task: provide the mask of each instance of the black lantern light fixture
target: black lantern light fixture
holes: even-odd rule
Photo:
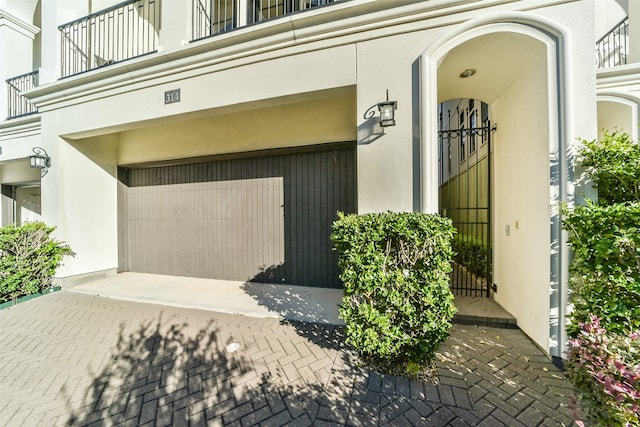
[[[377,104],[380,115],[380,126],[383,127],[395,126],[395,111],[397,108],[397,101],[389,101],[388,89],[386,95],[387,93],[386,101]]]
[[[43,176],[47,173],[48,169],[51,165],[51,159],[48,155],[45,149],[38,147],[33,147],[33,155],[29,156],[30,163],[30,167],[37,168],[41,170],[41,176]]]

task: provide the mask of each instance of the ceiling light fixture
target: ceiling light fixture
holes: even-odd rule
[[[476,72],[476,70],[474,69],[465,69],[464,71],[460,73],[459,77],[462,78],[467,78],[473,76]]]

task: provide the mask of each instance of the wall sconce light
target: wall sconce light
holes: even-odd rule
[[[383,127],[395,126],[395,111],[397,108],[397,101],[389,101],[388,90],[387,91],[387,97],[386,101],[377,104],[380,115],[380,126]]]
[[[34,155],[29,156],[30,163],[30,167],[35,168],[41,169],[41,176],[43,176],[47,173],[48,169],[51,165],[51,159],[43,148],[39,147],[34,147],[33,149]]]

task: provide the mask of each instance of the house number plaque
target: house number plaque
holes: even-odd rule
[[[173,89],[175,90],[165,91],[164,94],[164,105],[168,104],[180,102],[180,89]]]

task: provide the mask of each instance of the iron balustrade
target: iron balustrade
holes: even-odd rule
[[[58,27],[61,34],[61,77],[67,77],[105,66],[151,53],[156,52],[158,44],[158,31],[160,24],[160,0],[128,0],[108,8],[91,14]]]
[[[250,23],[257,23],[293,13],[332,3],[336,2],[338,0],[251,0],[250,19]]]
[[[37,108],[26,98],[23,96],[23,92],[29,90],[38,86],[39,71],[34,71],[5,80],[8,86],[8,112],[7,119],[11,119],[38,113]]]
[[[238,14],[238,2],[235,0],[193,0],[192,29],[192,40],[196,40],[208,37],[236,28],[237,22],[235,18]]]
[[[192,0],[193,7],[192,24],[192,41],[205,38],[237,28],[266,21],[280,17],[337,2],[341,0]]]
[[[596,42],[596,54],[597,68],[602,69],[626,64],[629,50],[629,46],[628,42],[629,36],[629,19],[627,17],[614,26],[611,30]]]

